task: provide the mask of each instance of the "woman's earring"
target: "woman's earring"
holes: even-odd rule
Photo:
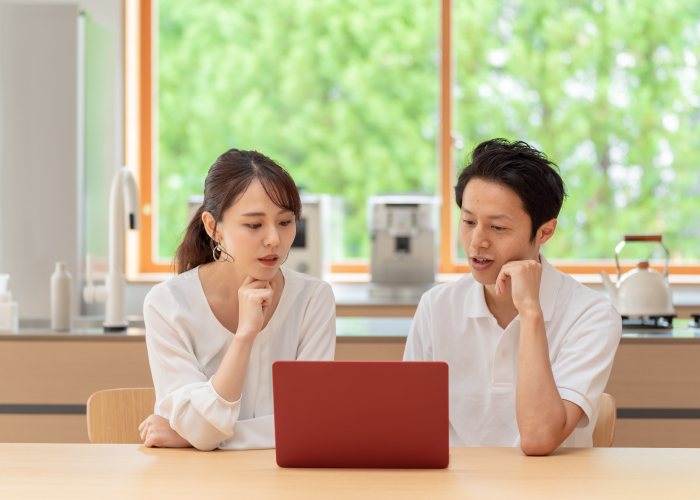
[[[217,244],[213,251],[213,257],[215,261],[220,262],[224,262],[228,260],[229,255],[221,246],[220,242],[217,242]],[[217,250],[219,253],[218,258],[217,255]],[[221,257],[224,256],[223,260]]]

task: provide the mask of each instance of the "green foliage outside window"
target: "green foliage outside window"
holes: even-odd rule
[[[284,0],[255,1],[205,0],[194,2],[182,0],[161,0],[159,5],[160,213],[160,256],[168,258],[177,246],[187,217],[187,195],[201,194],[207,170],[219,154],[230,148],[256,149],[281,163],[308,192],[338,194],[345,199],[345,257],[368,257],[369,247],[365,205],[367,197],[386,191],[435,191],[437,174],[436,163],[437,100],[438,96],[437,53],[438,11],[434,0],[421,0],[408,3],[388,1]]]
[[[281,162],[307,191],[342,195],[345,200],[345,257],[369,257],[365,198],[381,192],[436,191],[437,177],[439,2],[423,0],[413,2],[301,0],[293,1],[159,0],[159,255],[166,259],[173,255],[187,220],[187,196],[201,193],[206,172],[217,155],[229,148],[256,149]],[[545,247],[549,258],[609,258],[622,234],[661,232],[675,259],[700,259],[700,89],[700,3],[686,0],[569,1],[555,0],[486,2],[455,0],[452,20],[457,79],[454,86],[455,140],[460,164],[474,144],[493,137],[525,140],[540,148],[559,164],[570,194],[559,219],[558,234]],[[631,246],[625,249],[627,257],[651,255],[650,248]]]
[[[682,0],[572,1],[552,0],[484,2],[456,0],[455,17],[458,87],[455,93],[458,139],[464,143],[461,158],[471,145],[496,136],[525,140],[541,148],[559,165],[570,194],[559,217],[557,235],[544,246],[548,258],[610,258],[624,233],[661,233],[674,258],[687,260],[700,258],[700,81],[697,74],[700,57],[700,2]],[[623,257],[662,256],[661,247],[635,244],[625,248]]]

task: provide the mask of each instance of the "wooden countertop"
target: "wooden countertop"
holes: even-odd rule
[[[0,444],[0,498],[142,499],[167,498],[171,500],[200,498],[253,499],[327,499],[362,498],[366,500],[391,498],[412,499],[520,498],[651,499],[669,498],[682,499],[700,498],[700,449],[645,449],[615,448],[561,449],[547,457],[525,457],[518,448],[450,448],[450,468],[441,470],[319,469],[284,469],[276,466],[274,450],[200,452],[192,449],[151,449],[135,445],[50,444]]]

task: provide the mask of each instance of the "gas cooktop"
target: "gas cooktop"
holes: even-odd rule
[[[650,316],[634,317],[622,316],[622,323],[623,329],[628,328],[672,329],[673,325],[673,319],[676,315],[668,315],[666,316]]]

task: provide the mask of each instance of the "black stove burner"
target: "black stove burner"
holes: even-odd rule
[[[631,318],[627,316],[622,316],[622,324],[623,328],[639,328],[662,329],[671,329],[673,326],[673,318],[677,315],[671,315],[669,316],[647,316]]]
[[[688,324],[689,329],[690,328],[700,328],[700,313],[694,313],[690,315],[692,319]]]

